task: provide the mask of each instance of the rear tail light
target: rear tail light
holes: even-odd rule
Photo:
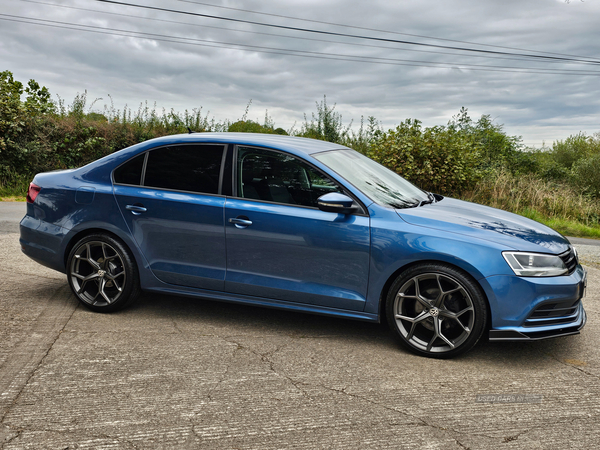
[[[41,189],[42,188],[38,186],[32,182],[33,183],[30,183],[27,195],[27,202],[30,203],[34,203],[35,200]]]

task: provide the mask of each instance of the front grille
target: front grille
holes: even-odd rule
[[[568,270],[568,274],[572,274],[575,270],[578,263],[577,258],[574,251],[572,247],[570,247],[567,251],[559,255],[559,256],[564,263]]]
[[[555,302],[551,302],[540,305],[533,311],[525,321],[523,325],[527,327],[540,326],[556,325],[574,322],[578,320],[580,312],[579,308],[580,304],[580,300],[568,300],[570,301]]]

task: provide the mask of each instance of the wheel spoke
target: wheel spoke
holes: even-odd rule
[[[104,290],[104,288],[106,284],[106,280],[104,279],[103,278],[100,282],[99,291],[100,295],[105,299],[108,304],[110,304],[112,301],[107,295]]]
[[[428,343],[426,349],[426,351],[430,352],[433,345],[433,344],[437,338],[437,334],[434,333],[432,338],[431,339]]]
[[[122,292],[122,287],[118,285],[118,284],[116,280],[113,280],[113,283],[115,287],[118,291],[118,292]]]
[[[463,290],[462,289],[462,287],[458,286],[460,287],[457,287],[448,291],[444,291],[445,296],[446,295],[451,294],[455,292]]]
[[[471,306],[470,306],[466,308],[457,313],[456,312],[456,317],[459,317],[465,313],[470,311],[474,311],[474,308]]]
[[[86,287],[87,281],[88,280],[84,280],[82,284],[81,284],[79,289],[77,290],[77,294],[81,294],[83,292],[85,285]]]
[[[399,314],[395,315],[396,320],[397,319],[404,320],[408,321],[412,323],[418,323],[430,316],[429,315],[428,311],[422,311],[419,315],[413,318]]]
[[[126,273],[123,271],[119,272],[121,273],[115,274],[114,275],[107,272],[105,276],[109,278],[109,279],[113,281],[118,277],[122,276]]]
[[[429,309],[432,305],[426,300],[418,296],[410,295],[406,295],[402,293],[399,293],[397,297],[397,298],[408,299],[413,299],[420,303],[424,307]]]
[[[458,320],[459,317],[467,312],[472,311],[473,311],[473,308],[474,307],[470,306],[456,313],[453,312],[446,309],[444,309],[440,310],[440,315],[451,319]]]
[[[417,301],[422,304],[425,308],[429,309],[433,306],[430,302],[423,298],[420,297],[416,297]]]
[[[453,349],[455,346],[453,342],[452,342],[444,336],[441,330],[441,323],[442,321],[438,318],[434,318],[434,334],[441,339]]]
[[[409,332],[406,338],[410,341],[413,338],[415,329],[417,325],[417,323],[413,323]]]
[[[455,348],[455,344],[444,336],[441,332],[438,334],[439,338],[440,338],[449,345],[451,349],[453,349]]]
[[[463,330],[468,333],[470,333],[471,330],[466,326],[457,318],[455,319],[454,319],[456,323],[458,323]]]
[[[415,297],[424,307],[428,308],[428,309],[432,307],[431,303],[428,300],[421,296],[419,282],[419,277],[416,277],[412,279],[415,287]]]
[[[435,307],[439,308],[443,303],[444,296],[446,295],[441,285],[440,276],[439,274],[436,274],[436,281],[438,286],[439,292],[436,298],[432,303]]]
[[[100,264],[96,261],[93,259],[92,254],[90,243],[86,243],[86,249],[87,257],[83,259],[85,260],[92,265],[95,269],[100,270],[101,268]]]

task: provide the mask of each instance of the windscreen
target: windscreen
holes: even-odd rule
[[[381,205],[397,208],[415,207],[422,201],[428,201],[428,194],[418,188],[397,174],[354,150],[333,150],[312,155],[317,159],[357,188],[375,202]]]

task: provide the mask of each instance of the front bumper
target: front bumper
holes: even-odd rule
[[[571,295],[562,296],[567,292],[553,296],[545,295],[546,299],[536,302],[520,322],[519,326],[505,326],[493,327],[489,332],[489,341],[525,341],[545,339],[578,334],[585,325],[587,320],[587,316],[582,303],[582,299],[585,295],[587,284],[587,273],[580,265],[573,276],[578,277],[577,282],[570,285]],[[569,287],[563,285],[561,289],[550,289],[555,293]],[[544,294],[548,294],[547,290]]]
[[[559,328],[543,329],[524,329],[524,327],[519,329],[489,330],[489,341],[528,341],[546,339],[557,337],[579,334],[581,329],[586,325],[587,317],[581,301],[578,306],[577,318],[574,324],[570,322]]]

